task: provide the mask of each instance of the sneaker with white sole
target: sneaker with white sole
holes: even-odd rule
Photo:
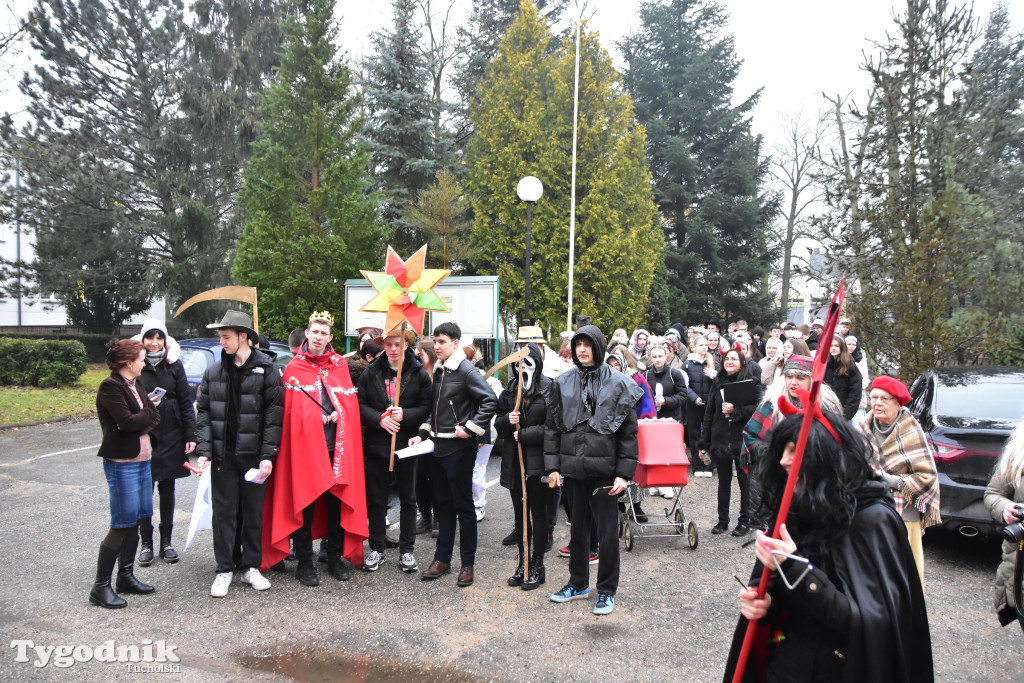
[[[578,589],[567,583],[561,590],[550,595],[550,600],[557,603],[562,603],[574,600],[587,598],[589,593],[589,588]]]
[[[592,612],[597,615],[604,615],[609,614],[613,611],[614,605],[614,596],[606,594],[599,594]]]
[[[401,570],[406,573],[413,573],[418,571],[418,566],[414,556],[412,553],[402,553],[399,564]]]
[[[476,521],[479,522],[483,521],[486,515],[485,508],[483,507],[476,507],[475,509]]]
[[[363,570],[371,572],[376,571],[384,562],[386,558],[384,553],[376,550],[372,550],[365,556],[362,568]]]
[[[268,590],[271,586],[271,583],[255,568],[251,568],[242,574],[241,580],[245,583],[249,584],[254,589],[258,591]]]
[[[217,574],[210,591],[211,596],[217,598],[225,597],[228,592],[231,583],[233,579],[233,572],[222,572]]]

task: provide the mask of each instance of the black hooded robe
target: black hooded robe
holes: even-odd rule
[[[786,587],[776,571],[771,574],[768,593],[772,596],[772,605],[759,626],[742,681],[834,681],[879,683],[934,680],[930,636],[922,586],[906,535],[905,526],[882,482],[870,481],[857,493],[857,508],[847,534],[834,541],[815,567],[792,592]],[[735,631],[723,681],[731,682],[748,623],[741,615]],[[804,568],[788,559],[782,567],[793,580]],[[763,566],[757,561],[750,585],[758,584]]]

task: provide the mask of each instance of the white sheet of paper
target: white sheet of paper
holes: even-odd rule
[[[395,451],[396,458],[404,458],[432,452],[434,451],[434,444],[431,439],[427,439],[414,446],[401,449]]]
[[[262,475],[260,468],[252,468],[246,472],[244,476],[245,480],[257,484],[262,484],[269,475]]]

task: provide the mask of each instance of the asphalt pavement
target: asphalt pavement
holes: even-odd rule
[[[754,552],[730,535],[714,536],[716,480],[693,478],[683,492],[684,510],[699,528],[699,547],[691,551],[684,537],[641,540],[632,552],[622,552],[620,585],[613,614],[599,618],[591,613],[592,600],[556,605],[546,597],[568,580],[567,560],[552,552],[547,555],[548,581],[539,591],[525,592],[504,584],[514,567],[516,549],[501,546],[500,540],[512,527],[509,493],[496,484],[488,490],[487,518],[480,524],[475,586],[460,590],[453,574],[428,584],[399,570],[394,552],[377,573],[354,571],[351,582],[334,582],[321,564],[321,586],[309,589],[295,581],[293,562],[285,574],[267,572],[274,587],[260,594],[236,579],[224,600],[209,597],[214,565],[210,532],[202,532],[188,552],[182,552],[196,485],[195,478],[179,479],[175,534],[181,562],[135,569],[138,576],[158,589],[152,596],[127,596],[127,609],[105,610],[88,604],[98,545],[108,528],[109,511],[105,481],[96,450],[101,438],[97,421],[89,421],[0,431],[0,502],[3,542],[0,548],[0,623],[4,652],[0,654],[0,680],[100,680],[159,672],[176,680],[441,681],[512,680],[720,681],[738,612],[738,589],[731,575],[749,576]],[[926,536],[926,592],[937,679],[945,681],[1024,681],[1024,636],[1016,626],[1000,629],[992,607],[992,584],[998,560],[997,544],[930,531]],[[165,662],[106,662],[108,641],[115,647],[132,646]],[[415,554],[422,569],[433,556],[433,540],[419,535]],[[560,514],[555,547],[566,544],[569,530]],[[654,498],[646,506],[652,513],[670,502]],[[492,457],[487,480],[497,479],[497,459]]]

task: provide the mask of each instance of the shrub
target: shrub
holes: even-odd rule
[[[86,371],[86,350],[83,342],[28,339],[16,339],[0,337],[0,385],[13,385],[49,387],[72,384]]]

